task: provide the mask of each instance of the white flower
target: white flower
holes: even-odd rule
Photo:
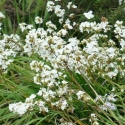
[[[84,21],[86,22],[82,22],[79,26],[79,28],[80,32],[87,31],[88,33],[92,31],[94,28],[95,30],[96,24],[96,22],[92,22]]]
[[[34,99],[36,96],[35,94],[31,94],[30,98]]]
[[[111,94],[109,96],[108,94],[107,100],[110,101],[115,102],[116,100],[114,97],[117,95]]]
[[[64,24],[63,28],[64,27],[66,29],[73,29],[73,27],[69,24]]]
[[[125,44],[125,40],[121,39],[120,38],[120,42],[119,40],[121,47],[120,51],[121,50],[124,50]]]
[[[28,104],[30,103],[25,103],[19,102],[17,103],[9,104],[9,110],[14,112],[15,113],[19,114],[21,116],[26,113],[28,109],[29,109],[31,105]]]
[[[51,29],[56,30],[57,29],[56,25],[54,25],[51,21],[47,21],[49,22],[46,22],[46,26]]]
[[[56,5],[54,9],[54,11],[56,15],[56,16],[61,17],[63,17],[65,13],[65,10],[60,8],[62,7],[60,5]]]
[[[65,29],[61,29],[61,30],[57,32],[57,35],[61,37],[61,36],[64,37],[67,35],[68,31]]]
[[[69,9],[73,8],[77,8],[78,7],[71,2],[68,2],[67,8]]]
[[[99,125],[99,124],[96,120],[95,122],[94,120],[93,125]]]
[[[75,8],[73,9],[77,8],[77,6],[73,4],[72,7],[73,8]]]
[[[123,23],[123,21],[121,21],[117,20],[114,26],[117,27],[121,27]]]
[[[67,8],[70,9],[72,5],[72,2],[68,2]]]
[[[56,4],[52,1],[48,1],[47,4],[47,11],[49,12],[54,10],[54,5]]]
[[[19,26],[22,32],[25,30],[26,30],[26,25],[28,24],[24,23],[20,23]]]
[[[0,19],[2,18],[6,18],[5,17],[0,11]]]
[[[84,92],[80,90],[80,92],[79,90],[76,94],[79,100],[80,99],[81,99],[85,93],[86,92]]]
[[[106,50],[106,51],[108,55],[110,58],[114,58],[115,54],[116,56],[116,50],[117,52],[116,48],[112,47],[111,47]]]
[[[28,25],[27,24],[26,29],[30,29],[29,30],[33,28],[33,25]]]
[[[91,116],[91,117],[96,118],[96,115],[92,113]]]
[[[87,19],[91,19],[95,16],[92,14],[94,12],[90,11],[88,13],[84,13],[84,15]]]
[[[33,25],[28,25],[25,23],[20,23],[19,26],[22,32],[25,30],[29,29],[29,30],[33,28]]]
[[[111,110],[116,110],[116,105],[110,102],[105,102],[104,105],[105,108],[103,109],[107,111],[107,107],[108,108]]]
[[[62,18],[60,18],[58,22],[61,24],[62,24],[64,19]]]
[[[67,81],[63,80],[62,82],[64,85],[68,83]]]
[[[63,101],[62,102],[61,109],[63,110],[67,108],[68,104],[66,100],[65,100]]]
[[[35,104],[38,105],[38,106],[40,110],[40,112],[48,112],[48,108],[46,107],[45,106],[45,102],[44,102],[40,100],[38,101],[36,101]]]
[[[72,13],[68,16],[71,18],[75,17],[74,16],[74,13]]]
[[[41,85],[41,78],[40,74],[36,74],[36,76],[34,76],[34,83],[38,85]]]
[[[115,70],[107,73],[105,74],[111,78],[116,77],[118,73],[118,71],[115,67]]]
[[[35,20],[36,24],[42,24],[43,23],[43,19],[38,16],[34,18],[36,19]]]

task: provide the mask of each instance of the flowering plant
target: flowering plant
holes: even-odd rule
[[[85,12],[81,15],[82,19],[79,23],[74,21],[75,15],[71,10],[77,9],[77,5],[72,2],[68,2],[66,6],[68,13],[66,11],[63,7],[60,0],[53,1],[49,0],[46,5],[46,14],[52,14],[56,18],[56,22],[52,19],[45,20],[43,17],[37,16],[34,18],[35,26],[31,24],[27,24],[23,22],[19,24],[20,31],[20,35],[16,34],[4,35],[1,34],[2,39],[0,41],[0,68],[3,79],[6,74],[16,75],[16,78],[25,83],[25,79],[24,81],[19,77],[25,78],[29,76],[28,82],[31,87],[28,87],[29,92],[26,96],[24,92],[23,99],[18,101],[10,101],[9,106],[9,110],[19,117],[24,117],[32,115],[34,119],[26,123],[26,120],[21,124],[28,124],[33,123],[40,124],[45,122],[60,125],[80,125],[89,124],[94,125],[105,124],[106,121],[110,124],[121,124],[125,122],[121,110],[124,110],[123,100],[121,99],[124,92],[124,85],[116,84],[125,77],[125,37],[124,38],[125,27],[123,21],[117,20],[112,26],[106,17],[102,17],[100,23],[94,20],[95,15],[94,15],[92,10]],[[5,18],[5,16],[0,12],[0,19]],[[115,39],[111,39],[111,33],[115,35]],[[121,118],[120,121],[117,117],[117,112],[118,112]],[[24,83],[19,87],[26,87]],[[9,88],[18,87],[15,85]],[[75,34],[81,34],[80,37]],[[8,80],[6,75],[5,81],[12,79]],[[9,123],[13,123],[13,119]],[[120,98],[122,102],[119,102]]]

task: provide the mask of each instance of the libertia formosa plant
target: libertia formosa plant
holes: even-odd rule
[[[51,14],[55,16],[56,21],[52,19],[46,21],[43,17],[36,16],[34,20],[36,24],[36,27],[31,24],[27,24],[23,22],[19,24],[21,35],[15,34],[1,34],[0,47],[0,69],[2,74],[6,74],[11,70],[11,66],[14,65],[18,67],[18,63],[17,58],[22,57],[26,57],[30,58],[30,61],[24,61],[23,64],[28,64],[34,85],[37,86],[37,91],[33,92],[27,97],[25,97],[25,100],[21,100],[18,102],[11,102],[9,105],[9,110],[23,118],[25,114],[29,115],[34,111],[38,113],[38,116],[36,118],[41,116],[44,117],[50,114],[48,122],[52,122],[53,124],[64,125],[82,125],[86,124],[97,125],[101,124],[102,125],[107,121],[110,125],[117,124],[122,125],[124,121],[118,119],[116,112],[119,112],[121,119],[124,119],[121,111],[125,107],[119,106],[123,101],[119,102],[119,101],[124,93],[124,86],[116,83],[125,78],[125,27],[122,21],[117,20],[112,26],[106,17],[102,17],[100,22],[94,21],[94,15],[92,10],[83,13],[81,22],[74,22],[75,14],[69,11],[77,9],[77,6],[71,2],[66,5],[67,11],[61,6],[61,0],[56,0],[54,1],[48,1],[46,7],[46,13]],[[112,31],[115,35],[115,39],[117,39],[117,43],[110,35]],[[5,18],[5,16],[0,12],[0,19]],[[80,33],[80,37],[76,36]],[[54,116],[51,112],[55,112]],[[18,73],[17,77],[21,76]]]

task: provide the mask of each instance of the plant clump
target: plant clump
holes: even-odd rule
[[[76,14],[70,13],[70,9],[75,9],[79,7],[72,2],[68,2],[66,6],[68,14],[61,4],[61,0],[48,1],[46,7],[46,14],[53,14],[56,19],[56,24],[53,20],[45,20],[44,17],[36,16],[34,20],[36,27],[34,25],[23,22],[19,24],[21,35],[15,34],[5,35],[7,34],[1,34],[0,47],[0,69],[4,75],[11,71],[11,66],[15,65],[21,72],[27,63],[31,75],[34,86],[37,86],[37,90],[27,95],[24,94],[25,99],[18,102],[13,102],[9,103],[9,110],[15,114],[17,114],[21,117],[25,117],[25,114],[29,115],[35,111],[35,118],[37,114],[45,117],[46,115],[50,114],[50,118],[49,122],[60,125],[81,125],[86,124],[97,125],[101,124],[102,125],[106,122],[110,124],[117,124],[122,125],[124,122],[124,118],[122,110],[124,110],[124,106],[122,98],[124,94],[124,88],[118,83],[124,79],[125,75],[125,26],[123,25],[123,21],[117,20],[115,24],[111,24],[106,17],[102,17],[99,22],[94,20],[95,16],[92,10],[87,11],[81,14],[82,19],[77,23],[73,18]],[[25,57],[29,59],[22,62],[17,60],[22,57]],[[0,12],[0,19],[5,18],[5,16]],[[117,111],[120,116],[121,120],[117,119]],[[114,40],[111,36],[112,32],[115,36]],[[17,73],[17,78],[20,77],[20,73]],[[115,40],[116,39],[119,45],[119,48]],[[79,38],[76,34],[81,34]],[[22,65],[22,70],[18,68]],[[55,114],[51,117],[52,113]],[[119,3],[121,5],[120,0]]]

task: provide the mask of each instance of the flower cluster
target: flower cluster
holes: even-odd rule
[[[19,26],[22,32],[26,31],[24,30],[29,30],[33,28],[33,25],[28,25],[25,23],[20,23]]]
[[[94,12],[90,11],[88,13],[84,13],[84,15],[87,19],[91,19],[95,16],[92,14]]]
[[[99,125],[98,120],[96,114],[91,114],[90,120],[91,124],[92,125]]]
[[[33,99],[36,97],[33,93],[28,99],[27,97],[25,103],[19,102],[17,103],[9,104],[9,110],[14,112],[15,113],[16,113],[21,116],[27,112],[27,110],[31,110],[29,111],[33,110],[33,105],[34,107],[33,103]]]
[[[1,31],[2,22],[1,22],[3,18],[5,18],[5,16],[3,15],[4,14],[0,12],[0,29]]]
[[[112,94],[107,95],[109,94],[107,94],[103,96],[99,95],[98,98],[97,96],[95,100],[98,105],[100,105],[100,107],[101,109],[106,111],[109,110],[116,110],[116,105],[113,103],[116,102],[116,97],[115,99],[116,95]]]
[[[8,65],[11,65],[9,64],[15,60],[13,59],[18,53],[18,52],[22,50],[21,46],[22,48],[20,41],[19,43],[20,38],[19,36],[14,34],[9,35],[5,35],[4,33],[3,38],[4,39],[0,40],[0,69],[4,71],[5,73],[7,70]]]
[[[63,18],[65,13],[65,10],[60,7],[62,6],[58,5],[54,5],[56,4],[52,1],[48,1],[47,6],[48,13],[49,12],[55,11],[53,12],[55,13],[57,17],[59,17]]]
[[[49,29],[45,30],[42,28],[34,29],[30,30],[26,37],[24,49],[24,53],[25,51],[29,56],[32,54],[37,53],[42,58],[45,60],[49,61],[54,68],[60,68],[64,69],[67,66],[70,70],[80,74],[82,73],[88,76],[87,72],[90,67],[92,68],[91,72],[98,72],[98,74],[104,77],[108,77],[112,79],[118,75],[118,73],[122,73],[120,77],[124,77],[125,73],[125,71],[123,67],[124,65],[124,54],[121,54],[116,46],[115,42],[111,39],[109,39],[107,35],[99,34],[101,33],[95,34],[94,34],[88,38],[87,39],[79,40],[75,37],[70,38],[69,37],[68,42],[61,38],[66,36],[68,32],[66,29],[62,29],[57,32],[54,30],[56,30],[56,26],[51,22],[47,22],[46,24],[48,28]],[[101,24],[104,22],[98,23],[99,24],[93,23],[95,25],[91,25],[87,28],[85,25],[86,22],[82,22],[80,25],[80,31],[85,32],[97,32],[97,28],[99,33],[100,32],[104,31],[105,32],[110,30],[110,26],[106,24],[103,28]],[[124,44],[124,40],[120,38],[120,45],[122,46],[121,50],[123,50]],[[80,44],[84,46],[83,48],[78,47]],[[118,62],[122,61],[122,65]],[[106,43],[101,43],[101,41],[103,41]],[[116,32],[117,28],[113,31]]]
[[[35,101],[26,101],[29,99],[26,99],[25,103],[20,102],[16,104],[10,104],[10,110],[16,112],[21,115],[25,113],[28,109],[32,110],[35,105],[39,106],[40,112],[48,112],[49,108],[64,110],[74,110],[72,103],[71,105],[73,95],[75,95],[78,100],[85,102],[91,100],[84,90],[80,90],[80,88],[75,90],[70,87],[73,83],[66,80],[67,76],[63,71],[67,70],[70,72],[74,72],[84,76],[89,79],[91,79],[93,73],[97,73],[98,75],[112,79],[115,78],[120,72],[120,77],[125,77],[124,61],[125,57],[123,53],[119,52],[124,50],[125,43],[124,40],[124,26],[122,26],[122,22],[118,21],[116,23],[114,26],[115,28],[114,33],[118,35],[116,36],[120,43],[122,49],[117,48],[115,43],[112,39],[108,38],[107,32],[111,30],[111,26],[106,18],[102,16],[102,21],[99,23],[88,21],[84,21],[80,23],[78,28],[79,32],[83,33],[92,34],[85,39],[80,40],[76,37],[71,37],[66,39],[69,29],[75,29],[73,24],[68,18],[63,24],[63,28],[58,30],[55,24],[50,21],[46,22],[47,29],[39,28],[35,29],[28,25],[24,23],[20,24],[20,27],[23,32],[26,29],[30,29],[27,35],[26,34],[25,44],[23,48],[25,53],[27,53],[29,57],[34,54],[38,54],[40,58],[50,63],[50,66],[41,61],[35,61],[35,60],[30,63],[31,70],[35,71],[37,73],[34,77],[34,83],[38,85],[40,89],[36,95],[36,97],[42,98],[38,100],[35,97]],[[48,1],[47,8],[48,12],[54,11],[57,17],[63,17],[65,12],[60,5],[55,5],[54,1]],[[116,107],[112,102],[116,102],[114,98],[110,98],[114,95],[105,95],[107,96],[101,97],[104,103],[100,108],[107,111],[107,107],[108,108],[115,111]],[[89,19],[93,18],[94,16],[90,10],[88,13],[84,13],[85,17]],[[14,54],[17,49],[19,52],[19,48],[15,46],[13,49],[13,45],[9,44],[12,48],[10,55]],[[36,16],[35,21],[37,23],[42,23],[42,18]],[[67,6],[69,10],[72,6],[72,8],[77,8],[70,1]],[[20,105],[26,108],[20,113],[20,109],[19,111],[17,107]],[[95,98],[97,103],[100,101],[99,98]],[[14,39],[15,37],[14,35],[10,36]],[[4,42],[7,38],[7,35],[4,39]],[[82,47],[79,46],[82,45]]]
[[[47,4],[47,11],[50,12],[54,12],[54,13],[59,19],[58,23],[59,22],[61,24],[62,24],[64,20],[65,10],[66,9],[63,9],[62,10],[61,5],[54,5],[56,4],[52,1],[48,1]],[[74,9],[78,7],[71,2],[68,2],[67,9],[68,9],[70,10],[71,8]],[[69,24],[70,28],[71,27],[69,23],[65,23],[68,24]],[[71,13],[70,17],[72,15]],[[57,0],[55,0],[55,1],[56,1]]]
[[[42,24],[43,23],[43,19],[38,16],[34,18],[36,19],[35,20],[36,24]]]
[[[61,72],[56,69],[54,69],[47,65],[42,62],[34,61],[33,60],[30,64],[32,71],[33,69],[36,73],[36,75],[34,77],[34,83],[38,85],[39,85],[40,88],[37,94],[33,96],[32,94],[28,99],[27,97],[25,103],[20,102],[18,103],[10,104],[9,106],[11,111],[12,111],[19,114],[20,115],[24,114],[26,111],[30,111],[32,110],[34,106],[38,106],[41,113],[42,112],[48,112],[48,108],[53,108],[59,110],[66,110],[73,113],[74,109],[73,105],[70,103],[73,102],[73,96],[77,96],[78,98],[78,100],[87,101],[91,99],[86,95],[86,93],[82,91],[78,91],[76,88],[75,90],[70,87],[72,83],[69,84],[68,81],[65,80],[67,76]],[[18,110],[18,105],[23,106],[23,107],[22,111]],[[35,97],[38,97],[42,99],[40,99],[35,101]],[[33,100],[34,98],[34,102]]]
[[[100,22],[96,22],[91,20],[94,16],[93,11],[85,12],[83,15],[86,19],[78,24],[71,19],[74,15],[73,13],[69,13],[69,19],[64,18],[65,13],[65,9],[62,8],[61,5],[57,5],[56,2],[48,1],[47,4],[47,9],[48,13],[54,13],[57,17],[59,23],[57,26],[52,20],[44,22],[45,28],[41,28],[44,19],[38,16],[34,19],[36,24],[40,24],[38,28],[34,28],[33,25],[29,25],[25,23],[20,23],[19,25],[22,32],[27,31],[23,48],[20,41],[20,36],[14,34],[8,35],[3,34],[3,38],[0,42],[0,69],[5,70],[5,72],[10,63],[13,62],[17,54],[22,53],[28,56],[37,55],[40,59],[40,61],[36,60],[32,60],[30,64],[31,71],[35,73],[33,78],[34,84],[38,86],[39,90],[35,94],[31,94],[24,102],[20,102],[9,104],[9,110],[20,115],[21,116],[27,112],[31,112],[34,108],[38,109],[40,113],[48,113],[51,109],[69,112],[74,114],[75,108],[74,101],[75,103],[79,102],[83,104],[88,103],[90,101],[98,105],[98,109],[99,108],[105,111],[112,110],[116,110],[117,108],[115,104],[116,99],[114,94],[107,94],[103,96],[97,96],[94,101],[91,96],[81,87],[77,81],[73,79],[72,74],[73,73],[83,76],[91,82],[95,80],[94,78],[96,74],[97,75],[102,78],[106,78],[111,80],[115,80],[118,75],[120,79],[121,78],[125,77],[125,53],[125,28],[122,21],[116,21],[115,25],[110,25],[107,19],[103,16]],[[91,114],[90,121],[92,125],[98,125],[97,118],[95,114]],[[77,32],[83,35],[82,39],[77,38],[73,33],[70,37],[69,35],[70,29],[73,32]],[[60,125],[76,125],[72,122],[63,120],[60,121]],[[116,35],[117,42],[112,39],[108,33],[113,29],[115,30],[112,32]],[[68,2],[67,9],[74,9],[78,7],[71,2]],[[1,14],[0,12],[0,18],[5,18]],[[58,28],[59,24],[63,28]],[[70,73],[71,77],[68,76]],[[117,45],[118,42],[119,48]],[[54,0],[59,1],[61,0]]]

